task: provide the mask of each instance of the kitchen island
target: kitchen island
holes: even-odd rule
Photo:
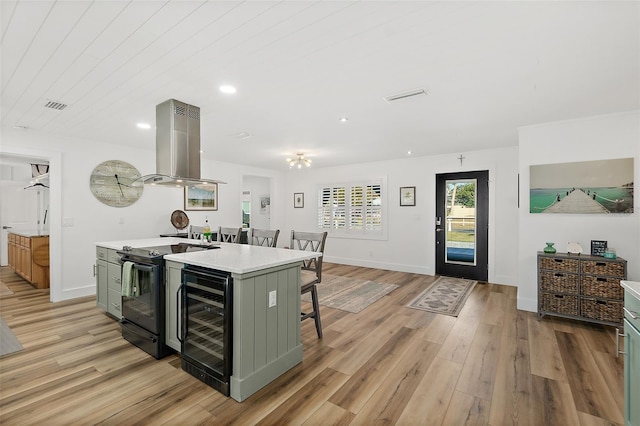
[[[14,230],[8,233],[8,264],[16,273],[39,289],[49,288],[49,237],[48,233],[36,230]]]
[[[318,257],[320,253],[237,244],[220,243],[220,248],[203,251],[165,255],[167,300],[166,325],[167,344],[178,351],[177,336],[180,308],[177,303],[183,265],[190,265],[230,273],[232,280],[232,373],[230,379],[230,396],[238,401],[242,401],[288,370],[302,361],[302,347],[300,335],[300,267],[303,260]],[[147,247],[188,241],[182,238],[162,238],[96,243],[99,247],[118,250],[124,245],[135,247]],[[199,240],[193,240],[193,244],[200,244]]]

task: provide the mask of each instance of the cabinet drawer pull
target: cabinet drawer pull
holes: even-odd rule
[[[559,277],[563,277],[566,276],[562,273],[555,273],[554,276]]]
[[[120,304],[112,303],[113,307],[119,311],[120,311]]]
[[[605,305],[608,303],[606,301],[596,300],[596,304]]]
[[[554,297],[562,299],[563,297],[564,299],[564,295],[554,294]]]
[[[639,317],[637,312],[628,310],[625,306],[623,309],[625,313],[629,315],[634,320],[639,318]]]
[[[606,266],[606,262],[596,262],[596,266]]]
[[[119,284],[121,283],[121,279],[117,277],[113,277],[114,282],[115,282]]]
[[[605,278],[599,277],[595,279],[597,280],[596,281],[602,282],[606,282],[608,280]]]
[[[558,263],[562,263],[563,261],[563,259],[554,258],[553,260]]]

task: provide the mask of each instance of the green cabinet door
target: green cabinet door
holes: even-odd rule
[[[625,331],[625,361],[624,365],[625,373],[625,420],[627,426],[640,426],[640,332],[635,328],[625,319],[624,323]]]

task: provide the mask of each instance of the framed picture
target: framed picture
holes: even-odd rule
[[[607,214],[612,213],[629,214],[634,212],[634,158],[621,158],[617,159],[537,165],[531,165],[529,169],[530,177],[530,213],[537,214],[547,213],[566,214]]]
[[[206,184],[208,185],[186,186],[184,189],[184,210],[191,211],[197,210],[212,211],[218,210],[218,199],[217,184]]]
[[[294,208],[304,208],[304,193],[294,193]]]
[[[605,250],[607,249],[607,241],[595,240],[591,240],[591,253],[589,253],[593,256],[597,256],[604,257]]]
[[[416,198],[415,200],[416,194],[415,192],[417,187],[413,186],[408,187],[400,187],[400,206],[416,206]]]

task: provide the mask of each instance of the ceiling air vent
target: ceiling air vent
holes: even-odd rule
[[[428,92],[424,89],[417,89],[411,91],[405,92],[384,97],[383,99],[388,103],[392,103],[399,100],[406,99],[412,97],[424,95],[426,96]]]
[[[63,110],[69,105],[60,102],[52,101],[48,101],[45,105],[46,108],[49,108],[57,110]]]

